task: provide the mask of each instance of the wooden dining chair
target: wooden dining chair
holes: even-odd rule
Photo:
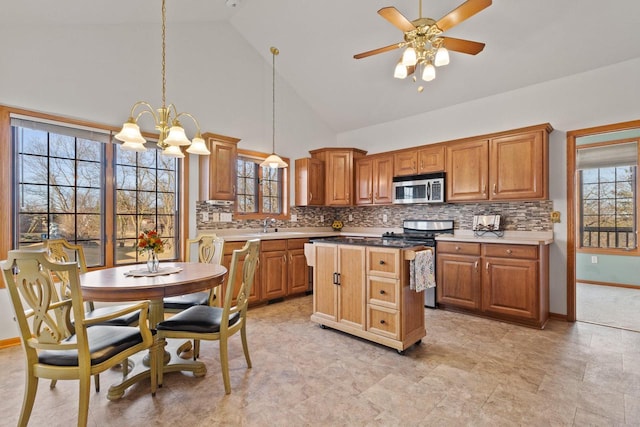
[[[214,234],[202,234],[197,237],[186,241],[185,256],[185,261],[191,261],[191,250],[192,246],[197,245],[198,255],[198,262],[220,265],[222,260],[224,245],[224,239]],[[220,305],[215,288],[210,291],[197,292],[188,294],[164,298],[163,302],[165,312],[172,313],[176,313],[197,305]]]
[[[34,404],[39,378],[58,380],[78,379],[79,385],[78,427],[87,425],[91,377],[124,362],[127,358],[140,351],[150,349],[155,342],[147,321],[149,301],[133,304],[120,311],[99,317],[87,318],[82,296],[78,264],[74,262],[58,262],[51,260],[44,249],[34,250],[23,249],[9,251],[8,259],[0,262],[4,280],[9,292],[26,358],[26,380],[23,403],[18,425],[27,426]],[[140,321],[137,327],[107,325],[103,323],[136,310],[140,311]],[[158,352],[155,348],[151,353],[151,392],[155,395],[157,384]],[[59,286],[60,277],[65,277],[68,282],[65,286]]]
[[[77,262],[80,273],[87,272],[87,265],[83,246],[71,243],[65,239],[48,239],[43,242],[43,246],[47,251],[50,258],[58,262]],[[96,308],[93,301],[86,301],[85,317],[89,319],[106,316],[124,309],[131,305],[112,305]],[[111,318],[103,323],[114,326],[135,326],[139,323],[140,310],[134,310],[115,318]],[[94,379],[96,391],[100,391],[100,386],[99,375],[95,375]],[[128,360],[122,366],[123,377],[127,375],[129,367]],[[64,277],[60,277],[59,283],[64,284],[69,283]],[[56,380],[52,380],[51,384],[51,388],[55,387]]]
[[[224,303],[222,307],[217,307],[205,305],[191,307],[162,322],[157,324],[157,333],[159,338],[169,338],[203,340],[219,340],[221,367],[226,395],[231,393],[228,359],[228,338],[239,331],[241,335],[243,349],[248,368],[252,366],[248,348],[246,332],[246,316],[248,305],[248,300],[253,283],[258,262],[260,239],[255,239],[247,242],[242,249],[234,250],[232,256],[229,272],[227,276],[224,294]],[[158,384],[161,386],[163,382],[163,373],[159,372]],[[236,292],[237,296],[234,304],[234,296]]]

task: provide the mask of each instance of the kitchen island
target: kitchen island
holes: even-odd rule
[[[410,261],[417,251],[429,249],[409,244],[402,245],[377,238],[334,237],[317,240],[305,247],[305,254],[309,265],[313,267],[313,313],[310,319],[324,327],[336,329],[395,349],[400,353],[426,336],[424,313],[424,294],[410,289],[409,277]]]

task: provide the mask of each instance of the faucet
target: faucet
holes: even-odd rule
[[[274,218],[265,218],[263,224],[263,233],[268,233],[268,230],[269,224],[272,224],[276,222],[276,219]]]

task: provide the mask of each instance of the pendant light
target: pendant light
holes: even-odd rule
[[[260,165],[261,167],[280,168],[287,168],[288,164],[281,159],[275,152],[275,110],[276,106],[275,101],[275,57],[279,54],[279,50],[275,47],[271,47],[270,51],[272,54],[272,154],[265,159]]]

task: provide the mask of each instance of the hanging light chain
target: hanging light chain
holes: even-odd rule
[[[270,50],[272,54],[272,153],[275,153],[275,130],[276,124],[275,117],[276,113],[275,108],[276,110],[275,95],[275,57],[279,54],[279,50],[275,47],[271,47]]]
[[[162,79],[162,108],[166,108],[166,62],[165,58],[166,52],[166,45],[165,41],[166,37],[166,7],[165,0],[162,0],[162,61],[161,65]]]

